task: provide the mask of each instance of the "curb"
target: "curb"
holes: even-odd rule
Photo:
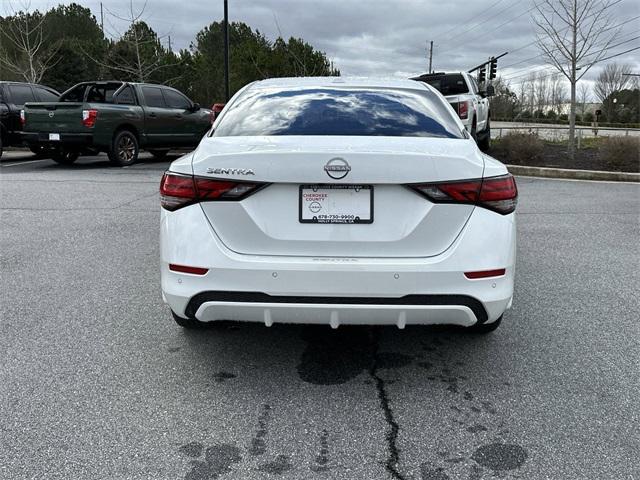
[[[609,181],[626,182],[640,182],[640,173],[600,171],[588,170],[565,169],[542,167],[538,167],[514,165],[506,165],[510,173],[515,175],[570,179],[583,180]]]

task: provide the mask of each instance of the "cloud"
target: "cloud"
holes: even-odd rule
[[[434,40],[433,66],[437,71],[466,70],[494,55],[513,51],[499,62],[501,73],[516,82],[523,79],[515,75],[532,70],[548,70],[535,44],[529,45],[534,39],[534,29],[529,11],[534,5],[532,1],[508,0],[280,0],[242,1],[229,0],[230,20],[244,22],[274,40],[278,35],[300,37],[325,53],[345,75],[388,76],[393,75],[404,76],[426,71],[428,61],[428,42]],[[178,4],[173,0],[148,0],[145,19],[161,35],[171,34],[173,49],[188,48],[198,31],[211,22],[221,20],[223,13],[223,0],[184,0]],[[622,0],[613,10],[613,15],[619,23],[640,14],[640,6],[636,0]],[[102,0],[108,11],[123,13],[128,12],[129,0]],[[640,71],[640,49],[615,60],[630,63]],[[639,21],[626,23],[620,36],[622,40],[632,38],[638,29]],[[88,8],[99,18],[100,0],[75,0]],[[123,31],[126,27],[107,13],[107,28]],[[55,0],[32,0],[32,7],[44,9],[51,6]],[[637,39],[612,50],[616,53],[640,45]],[[595,66],[586,78],[593,80],[601,68]],[[142,7],[143,0],[134,0],[134,6]]]

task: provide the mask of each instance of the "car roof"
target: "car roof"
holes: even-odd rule
[[[268,79],[255,82],[251,85],[251,88],[297,88],[302,87],[311,88],[316,87],[320,88],[333,87],[385,88],[411,89],[428,90],[425,85],[409,79],[390,77],[348,77],[324,76],[322,77],[289,77]]]

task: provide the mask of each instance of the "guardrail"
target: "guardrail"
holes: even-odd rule
[[[568,137],[569,126],[559,125],[519,125],[517,126],[491,126],[492,138],[501,138],[504,130],[524,131],[535,134],[540,137],[549,140],[561,140]],[[611,135],[601,135],[606,136],[614,135],[617,136],[630,136],[640,136],[640,129],[635,128],[613,127],[593,127],[575,126],[576,136],[577,148],[581,147],[583,137],[597,137],[599,133],[606,132],[611,132]]]

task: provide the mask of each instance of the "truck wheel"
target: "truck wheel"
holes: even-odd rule
[[[130,130],[121,130],[115,134],[111,148],[108,153],[108,156],[111,163],[118,166],[126,166],[134,164],[138,160],[139,148],[137,138]]]
[[[490,148],[491,138],[490,121],[491,120],[487,119],[487,124],[486,128],[483,132],[481,137],[478,141],[478,145],[481,151],[485,152],[489,150]]]
[[[475,118],[472,121],[472,128],[470,133],[473,139],[477,144],[477,126]]]
[[[53,150],[51,154],[51,158],[57,163],[63,165],[69,165],[73,163],[77,160],[79,156],[79,152],[77,151],[68,150],[63,148],[58,148]]]
[[[149,151],[155,159],[161,160],[165,158],[169,152],[167,149],[163,150],[150,149]]]

